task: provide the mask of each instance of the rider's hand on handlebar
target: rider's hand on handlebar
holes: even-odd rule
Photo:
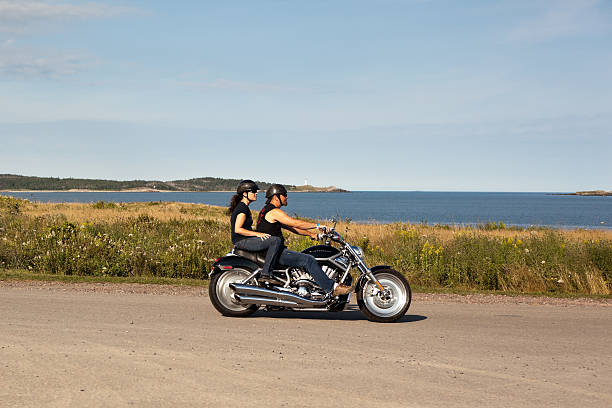
[[[324,233],[325,233],[330,229],[325,225],[321,225],[317,224],[317,229],[323,232]]]

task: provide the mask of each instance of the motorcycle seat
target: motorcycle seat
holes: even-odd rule
[[[258,251],[249,251],[241,249],[234,248],[233,253],[236,255],[250,260],[262,267],[265,262],[265,257],[268,250]]]
[[[236,255],[245,258],[254,262],[260,267],[264,265],[267,252],[267,250],[259,251],[250,251],[239,249],[234,247],[233,251],[234,255]],[[275,268],[286,268],[290,266],[281,265],[277,262],[275,265]]]

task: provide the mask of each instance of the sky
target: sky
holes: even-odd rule
[[[296,184],[333,185],[352,190],[510,191],[548,191],[569,192],[594,189],[612,190],[612,1],[604,0],[375,0],[294,1],[286,0],[185,1],[123,0],[0,0],[0,174],[128,180],[171,180],[210,176]]]

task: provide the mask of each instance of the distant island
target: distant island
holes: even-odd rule
[[[612,196],[612,191],[596,190],[592,190],[594,191],[583,191],[577,192],[571,195],[588,196]]]
[[[186,180],[160,181],[133,180],[125,181],[90,179],[62,178],[24,176],[9,174],[0,174],[0,191],[138,191],[142,192],[171,191],[196,192],[229,191],[234,191],[241,180],[210,177],[195,178]],[[349,192],[334,186],[324,187],[317,187],[309,185],[298,186],[294,185],[285,185],[289,191],[300,192]],[[260,188],[265,191],[272,183],[256,181]]]
[[[566,193],[556,194],[559,195],[566,195],[587,196],[612,196],[612,191],[597,190],[593,190],[591,191],[581,191],[573,193]]]

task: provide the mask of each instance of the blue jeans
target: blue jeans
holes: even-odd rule
[[[281,238],[274,236],[270,236],[263,239],[259,237],[250,237],[242,239],[234,244],[236,248],[249,251],[260,251],[267,250],[264,264],[262,268],[261,275],[270,275],[269,270],[274,264],[281,246]]]
[[[289,266],[302,267],[306,269],[314,279],[319,286],[328,293],[332,291],[335,282],[325,274],[325,273],[321,268],[314,257],[310,255],[289,250],[285,248],[280,254],[278,263],[282,265]]]

